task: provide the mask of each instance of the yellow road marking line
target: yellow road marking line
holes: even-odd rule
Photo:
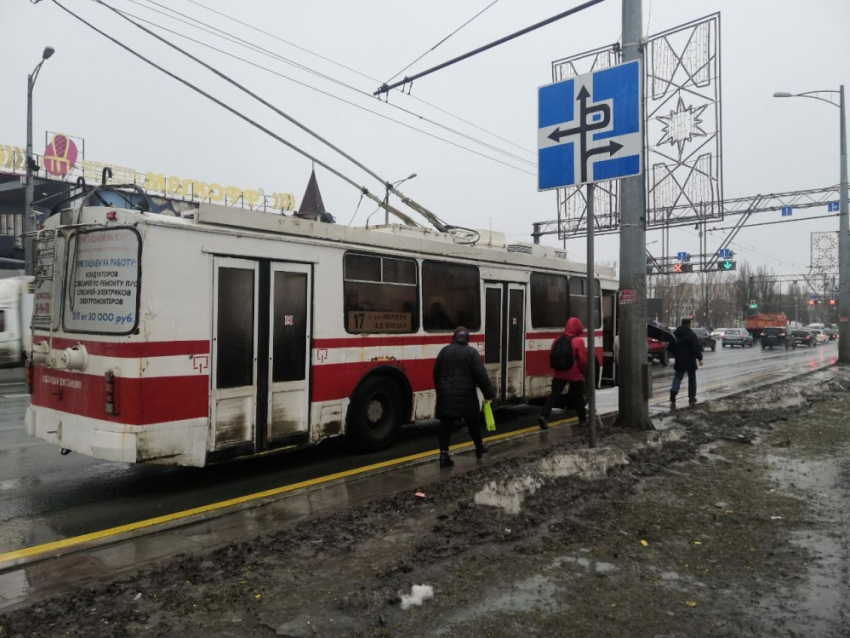
[[[210,504],[111,528],[0,554],[0,565],[7,562],[53,552],[89,542],[144,529],[158,525],[247,503],[301,489],[408,463],[436,455],[438,450],[428,451],[344,471]],[[492,442],[518,436],[540,430],[537,425],[486,437],[485,441]],[[748,381],[774,374],[767,372],[736,379],[737,382]],[[472,441],[453,445],[450,449],[455,451],[472,448]],[[551,427],[576,422],[576,417],[550,422]],[[728,381],[703,388],[707,390],[728,385]],[[650,402],[655,403],[663,401],[665,397],[659,397]]]

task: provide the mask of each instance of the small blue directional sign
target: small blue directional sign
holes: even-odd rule
[[[727,260],[731,258],[731,250],[728,248],[722,248],[718,250],[718,257],[721,259]]]
[[[788,206],[781,208],[781,216],[784,217],[788,217],[792,216],[792,207]]]
[[[677,255],[677,259],[680,263],[681,262],[689,261],[690,257],[689,253],[685,252],[678,252]]]
[[[828,203],[828,212],[839,212],[840,210],[840,206],[839,201],[831,201],[829,202]]]
[[[540,87],[538,91],[539,106],[538,129],[538,187],[540,191],[638,175],[642,172],[640,148],[643,122],[641,103],[641,74],[639,61],[634,61]]]
[[[810,297],[810,299],[815,300],[818,298],[817,294],[811,294]]]

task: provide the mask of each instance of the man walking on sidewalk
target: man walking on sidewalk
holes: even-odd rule
[[[670,346],[675,358],[674,371],[675,371],[670,394],[670,402],[675,406],[676,399],[684,374],[688,374],[688,391],[689,403],[694,405],[697,401],[696,396],[697,387],[696,374],[697,367],[702,365],[703,357],[701,341],[690,327],[691,322],[690,318],[683,318],[680,325],[673,333],[677,341]]]
[[[483,443],[480,422],[480,407],[476,387],[482,391],[485,400],[490,401],[495,398],[495,393],[478,351],[474,348],[468,345],[469,333],[465,327],[459,327],[454,330],[452,343],[442,349],[436,360],[433,371],[433,378],[437,396],[436,405],[436,416],[440,421],[439,429],[440,467],[445,468],[455,465],[449,454],[450,440],[455,421],[464,420],[470,435],[475,444],[476,459],[481,459],[487,448]]]
[[[569,386],[567,394],[567,407],[574,409],[578,417],[580,426],[586,425],[587,419],[584,394],[584,385],[587,368],[587,347],[582,337],[584,329],[580,320],[572,316],[565,325],[564,333],[553,342],[550,353],[550,365],[553,369],[553,376],[550,393],[545,402],[538,420],[539,427],[543,430],[548,429],[548,419],[555,404],[561,395],[565,387]]]

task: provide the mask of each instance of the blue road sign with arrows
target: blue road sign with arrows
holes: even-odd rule
[[[731,250],[728,248],[722,248],[718,250],[718,257],[721,259],[727,260],[731,258]]]
[[[683,262],[688,261],[690,257],[689,253],[685,252],[678,252],[677,255],[677,260],[681,262]]]
[[[828,202],[828,212],[839,212],[840,208],[839,201],[832,201]]]
[[[781,216],[784,217],[788,216],[792,216],[793,209],[789,206],[786,206],[781,208]]]
[[[539,87],[538,148],[538,190],[546,190],[638,175],[642,172],[640,145],[643,123],[641,108],[641,77],[639,61],[635,61]]]

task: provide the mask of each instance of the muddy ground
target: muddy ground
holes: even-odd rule
[[[771,388],[762,393],[680,410],[652,434],[605,430],[600,451],[585,452],[583,440],[560,444],[520,458],[482,464],[475,470],[424,487],[427,499],[406,492],[202,555],[180,556],[119,580],[95,585],[0,616],[0,637],[121,636],[239,637],[248,636],[651,636],[808,636],[827,638],[850,635],[850,370],[825,381],[817,375]],[[432,586],[433,597],[407,608],[412,585]]]

